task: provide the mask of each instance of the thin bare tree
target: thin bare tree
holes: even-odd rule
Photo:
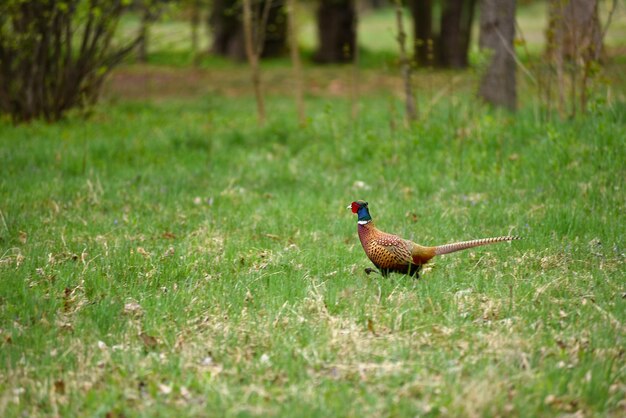
[[[298,115],[298,121],[301,126],[305,125],[306,121],[305,113],[304,92],[304,86],[301,61],[298,43],[297,9],[297,0],[287,0],[288,32],[291,59],[293,68],[293,75],[295,83],[295,98]]]
[[[191,48],[192,62],[194,66],[198,66],[200,61],[199,46],[199,31],[201,16],[200,7],[201,9],[201,0],[190,0],[189,3],[190,14],[191,36]]]
[[[251,0],[243,0],[243,20],[246,55],[251,68],[251,78],[257,105],[257,111],[259,124],[264,126],[266,119],[266,115],[259,62],[264,43],[264,39],[265,29],[272,1],[270,0],[262,0],[264,4],[263,10],[260,17],[257,12],[253,14]]]
[[[150,40],[150,28],[161,16],[167,4],[168,0],[142,0],[138,3],[139,7],[139,11],[141,15],[139,32],[140,36],[137,47],[137,58],[139,62],[144,63],[148,62],[148,52]]]
[[[617,5],[617,1],[613,0],[605,26],[601,25],[599,17],[599,0],[549,0],[549,21],[546,33],[547,39],[547,56],[556,76],[556,85],[558,98],[557,109],[562,117],[567,115],[574,117],[578,112],[584,113],[586,109],[591,79],[598,68],[603,54],[603,41]]]
[[[406,50],[406,40],[407,36],[404,28],[403,19],[403,6],[401,0],[395,0],[396,12],[397,34],[397,41],[399,46],[400,62],[404,86],[406,112],[405,117],[407,124],[411,123],[417,119],[417,111],[416,102],[413,91],[412,80],[412,64]]]
[[[354,43],[352,55],[352,69],[350,79],[350,87],[351,117],[353,121],[357,121],[359,110],[359,100],[360,92],[359,88],[360,84],[359,75],[359,59],[360,59],[358,43],[358,13],[356,5],[356,0],[351,0],[354,4],[355,16],[351,23],[352,25],[352,32],[354,35]]]

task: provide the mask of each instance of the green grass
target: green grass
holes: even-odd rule
[[[348,102],[309,98],[307,127],[298,128],[291,100],[273,96],[267,104],[272,113],[267,127],[257,128],[252,100],[214,96],[185,101],[119,103],[97,108],[89,121],[72,118],[58,124],[0,125],[0,329],[0,416],[164,416],[183,415],[212,416],[497,416],[547,416],[580,411],[586,416],[622,416],[626,397],[624,266],[624,140],[626,133],[623,107],[605,107],[580,120],[542,123],[526,108],[514,116],[490,112],[463,98],[436,106],[428,120],[409,130],[389,128],[394,115],[388,99],[364,97],[359,121],[347,123]],[[441,257],[418,281],[398,275],[386,279],[362,273],[369,265],[356,236],[355,218],[344,206],[358,198],[367,199],[379,227],[427,245],[508,233],[522,235],[525,240]]]

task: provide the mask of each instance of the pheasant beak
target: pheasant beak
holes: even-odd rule
[[[351,209],[352,207],[351,203],[350,205],[347,206],[346,209]]]

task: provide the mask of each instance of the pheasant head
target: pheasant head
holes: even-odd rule
[[[362,225],[366,224],[372,221],[369,211],[368,207],[368,203],[362,200],[358,200],[352,202],[347,208],[351,209],[353,213],[358,214],[358,224]]]

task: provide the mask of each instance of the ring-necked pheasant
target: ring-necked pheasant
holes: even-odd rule
[[[369,213],[367,201],[353,201],[348,208],[358,215],[358,235],[367,256],[379,270],[383,276],[387,276],[391,271],[418,277],[421,266],[437,255],[441,255],[479,246],[521,239],[516,236],[505,236],[460,242],[431,247],[423,246],[391,234],[383,232],[376,228]],[[368,274],[374,270],[369,268],[365,270]]]

